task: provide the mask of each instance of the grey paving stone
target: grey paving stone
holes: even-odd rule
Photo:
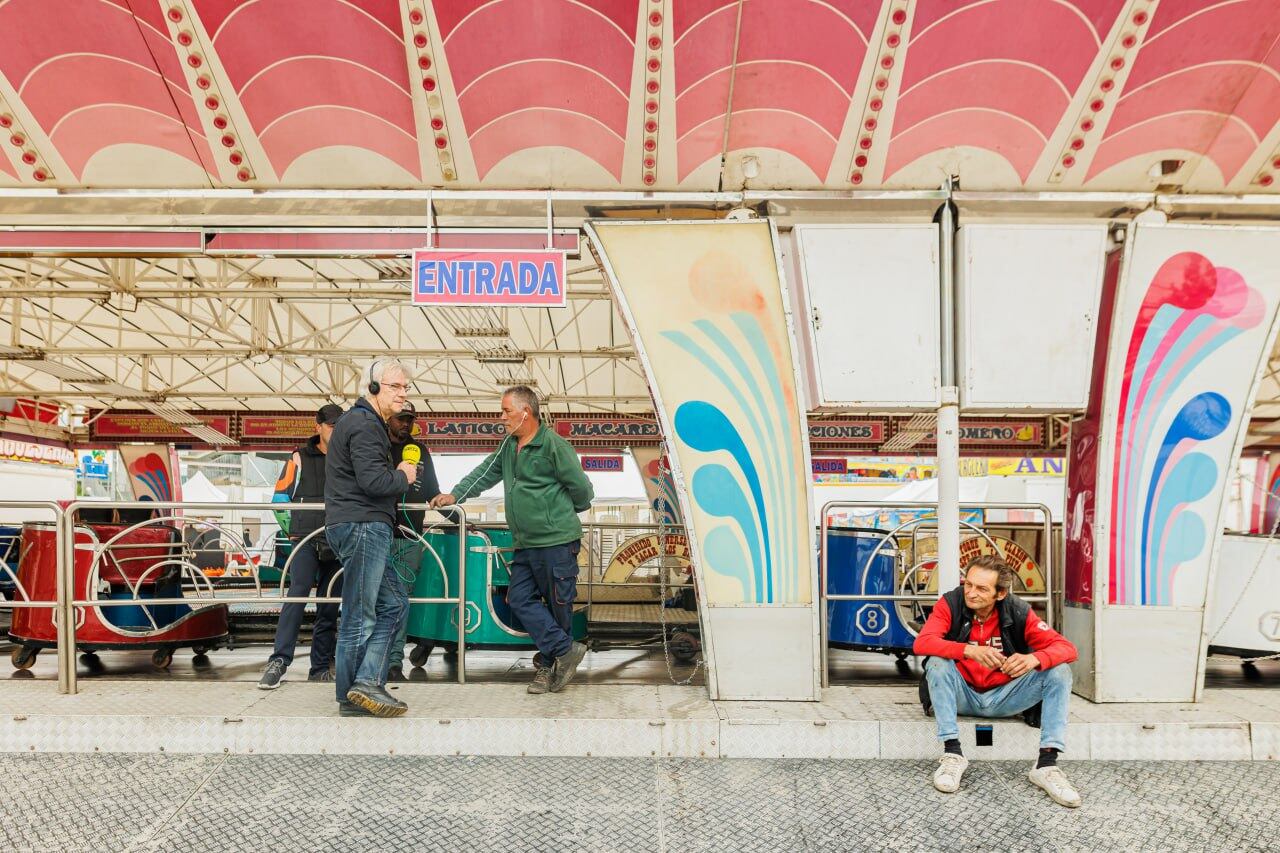
[[[0,848],[5,850],[148,851],[489,851],[772,851],[1280,850],[1280,762],[1063,762],[1086,799],[1080,810],[1061,809],[1026,780],[1027,762],[973,762],[958,793],[947,796],[930,788],[933,761],[861,761],[323,756],[253,756],[0,754]]]

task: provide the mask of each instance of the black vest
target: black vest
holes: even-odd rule
[[[291,499],[294,503],[324,503],[325,469],[326,455],[318,450],[318,435],[297,449],[302,464],[298,473],[299,479]],[[293,511],[290,526],[291,538],[297,541],[325,525],[324,511]]]

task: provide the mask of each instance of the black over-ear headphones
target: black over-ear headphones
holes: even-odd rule
[[[375,396],[379,394],[381,387],[380,382],[373,378],[378,368],[382,363],[383,359],[378,359],[371,363],[368,369],[368,379],[367,388],[370,394]]]

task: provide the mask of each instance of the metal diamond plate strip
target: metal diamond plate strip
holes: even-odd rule
[[[1096,723],[1090,726],[1092,757],[1103,760],[1251,760],[1253,752],[1250,740],[1250,727],[1247,723],[1159,724]]]

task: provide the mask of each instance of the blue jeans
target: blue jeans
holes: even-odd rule
[[[342,575],[333,580],[341,565],[336,559],[318,559],[314,538],[294,551],[289,568],[287,595],[291,597],[307,597],[313,587],[317,589],[317,597],[327,597],[332,580],[334,595],[340,596],[342,591]],[[316,605],[316,614],[312,634],[309,677],[327,671],[334,658],[339,608],[337,604],[321,603]],[[268,660],[281,660],[287,669],[293,661],[300,626],[306,605],[301,603],[288,603],[281,606],[275,637],[273,653]]]
[[[511,610],[543,656],[548,662],[567,653],[572,643],[572,608],[576,595],[576,582],[579,570],[577,560],[581,542],[575,542],[549,547],[517,549],[509,567],[510,581],[506,598]]]
[[[347,693],[355,682],[384,685],[390,644],[405,610],[405,593],[397,573],[388,566],[393,529],[384,522],[348,522],[330,525],[327,529],[328,541],[339,556],[344,568],[342,611],[337,640],[336,695],[339,702],[346,701]]]
[[[1006,684],[984,692],[976,692],[963,678],[955,661],[931,656],[926,663],[925,671],[937,726],[938,738],[943,741],[959,737],[957,714],[990,718],[1010,717],[1042,702],[1040,747],[1065,750],[1065,733],[1068,717],[1068,705],[1072,684],[1072,672],[1067,664],[1033,670]]]

